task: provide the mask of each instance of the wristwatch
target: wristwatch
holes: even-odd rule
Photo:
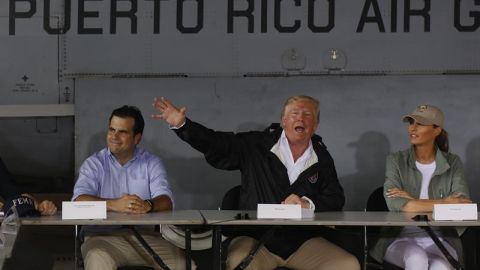
[[[153,206],[153,200],[149,199],[145,200],[145,202],[147,202],[150,206],[150,208],[147,212],[147,213],[152,212],[154,207]]]

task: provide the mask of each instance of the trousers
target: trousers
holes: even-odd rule
[[[286,267],[298,270],[359,270],[360,266],[358,260],[352,255],[341,248],[333,244],[321,237],[316,237],[308,240],[300,246],[298,250],[291,255],[286,260],[272,253],[265,247],[261,247],[247,268],[249,270],[270,270],[279,267]],[[241,236],[233,239],[229,246],[226,264],[227,270],[234,269],[249,253],[257,243],[256,239],[246,236]]]
[[[115,270],[119,267],[124,266],[148,266],[156,268],[157,266],[153,259],[138,241],[133,234],[128,233],[124,233],[120,235],[102,235],[86,236],[84,242],[81,247],[85,270]],[[142,233],[141,234],[150,247],[155,251],[166,265],[171,269],[176,269],[185,270],[185,258],[184,251],[167,241],[158,233]],[[192,260],[192,269],[196,269],[194,262]]]
[[[415,240],[412,236],[411,238],[404,238],[400,241],[396,241],[389,246],[383,259],[406,270],[449,270],[453,269],[443,254],[433,241],[420,242]],[[453,247],[446,242],[442,241],[443,244],[450,254],[456,259],[458,259],[457,254]]]

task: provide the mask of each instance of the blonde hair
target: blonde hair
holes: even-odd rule
[[[281,114],[281,119],[283,118],[285,111],[286,107],[292,103],[297,101],[301,101],[302,100],[307,101],[313,104],[315,108],[316,119],[318,123],[319,122],[320,108],[320,102],[316,99],[310,96],[302,95],[295,95],[297,96],[292,96],[288,98],[284,104]]]

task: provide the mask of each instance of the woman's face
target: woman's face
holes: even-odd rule
[[[435,138],[441,133],[441,128],[433,125],[424,125],[417,123],[414,119],[410,119],[407,127],[410,141],[410,143],[417,146],[426,145],[434,145]]]

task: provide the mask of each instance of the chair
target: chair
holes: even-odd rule
[[[369,248],[368,242],[372,241],[378,237],[381,231],[381,227],[369,227],[365,226],[364,229],[365,234],[364,243],[364,270],[371,269],[396,270],[402,270],[404,269],[385,261],[381,264],[377,262],[372,258],[370,258],[368,254]],[[383,186],[375,189],[369,196],[367,201],[365,211],[389,211],[388,207],[383,194],[384,190]]]
[[[388,207],[385,200],[383,193],[383,187],[378,187],[371,193],[367,201],[366,208],[367,211],[389,211]]]
[[[224,210],[239,210],[240,195],[241,189],[241,185],[237,185],[226,192],[222,200],[221,209]],[[239,230],[235,228],[229,228],[222,228],[222,234],[231,238],[241,234],[240,232],[244,232],[243,228]],[[221,254],[225,256],[222,259],[222,266],[225,266],[226,259],[226,252]],[[289,268],[283,267],[279,267],[274,270],[292,270]],[[230,241],[228,240],[224,242],[225,246],[225,250],[228,250],[228,245]]]
[[[226,192],[224,196],[222,201],[221,208],[223,210],[239,210],[239,206],[240,196],[241,186],[237,185]]]

